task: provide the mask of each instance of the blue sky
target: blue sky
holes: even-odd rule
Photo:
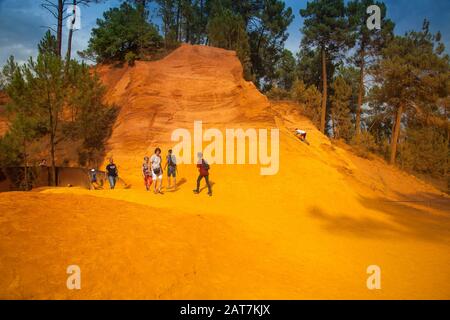
[[[17,61],[22,62],[36,54],[36,46],[48,27],[54,23],[50,14],[40,7],[40,0],[0,0],[0,66],[2,66],[10,54],[14,55]],[[396,24],[395,33],[400,34],[413,29],[418,30],[422,27],[423,18],[431,20],[431,28],[433,32],[440,30],[447,48],[447,52],[450,52],[450,0],[385,0],[388,10],[388,15]],[[73,46],[75,51],[86,49],[91,29],[95,26],[96,19],[102,16],[102,13],[110,7],[119,5],[122,0],[108,0],[101,4],[94,5],[86,8],[82,7],[82,29],[75,33]],[[307,0],[285,0],[286,5],[292,7],[295,18],[288,31],[290,35],[285,46],[292,51],[298,51],[301,35],[300,29],[304,20],[300,17],[299,10],[306,7]],[[158,20],[153,12],[153,19]]]

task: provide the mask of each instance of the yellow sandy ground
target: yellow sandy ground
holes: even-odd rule
[[[260,176],[258,166],[211,166],[214,197],[208,197],[204,189],[200,195],[192,195],[197,172],[195,166],[179,166],[179,191],[157,195],[145,192],[139,174],[142,155],[160,142],[166,151],[169,130],[162,130],[161,137],[145,136],[139,142],[139,131],[166,122],[170,128],[188,124],[203,113],[193,114],[186,101],[208,103],[207,96],[195,96],[194,75],[180,62],[192,61],[200,49],[206,62],[193,61],[191,70],[208,74],[208,64],[222,54],[221,64],[236,65],[236,57],[216,49],[184,46],[163,64],[171,68],[165,75],[182,77],[174,71],[183,68],[184,79],[170,80],[157,94],[151,84],[147,91],[157,98],[128,97],[129,108],[122,110],[109,145],[118,163],[122,177],[134,186],[130,189],[90,191],[76,188],[48,188],[26,193],[0,193],[0,298],[53,299],[91,298],[96,299],[122,298],[177,299],[450,299],[450,215],[449,197],[421,181],[387,165],[380,159],[367,160],[355,156],[347,148],[334,145],[307,120],[299,115],[294,106],[281,103],[271,105],[249,85],[228,75],[220,74],[221,84],[239,95],[237,104],[259,101],[261,114],[253,112],[254,118],[235,109],[232,118],[240,121],[223,120],[222,124],[280,128],[280,172],[274,176]],[[173,118],[159,110],[152,119],[167,116],[167,121],[138,122],[143,112],[154,112],[143,107],[160,99],[172,100]],[[66,267],[73,264],[81,266],[82,290],[72,292],[66,288]],[[127,95],[145,82],[138,79],[150,70],[160,70],[157,63],[132,70],[134,81],[119,85]],[[370,264],[381,267],[381,290],[368,290],[366,269]],[[300,142],[290,132],[296,127],[308,129],[310,146]],[[204,119],[206,127],[220,126],[217,111],[210,110]],[[169,88],[177,86],[187,86],[181,91],[194,96],[168,96]],[[135,122],[143,126],[137,132],[132,129]],[[212,80],[220,75],[210,74]]]
[[[405,184],[418,188],[422,185],[411,177],[373,161],[359,159],[339,148],[332,151],[305,145],[284,134],[282,142],[290,147],[281,154],[281,169],[278,176],[260,177],[256,168],[227,168],[213,167],[211,175],[214,185],[214,196],[210,199],[204,190],[198,197],[191,194],[197,170],[189,167],[180,167],[182,182],[178,191],[157,195],[137,189],[93,191],[70,188],[49,189],[26,193],[0,193],[0,274],[0,298],[120,298],[183,299],[237,298],[242,299],[364,298],[375,299],[450,298],[449,246],[450,224],[448,202],[435,191],[399,194],[394,188],[403,188]],[[383,187],[382,181],[368,186],[357,179],[365,165],[373,167],[380,181],[391,175],[394,179],[384,197],[375,189]],[[82,290],[74,292],[66,289],[66,267],[72,264],[80,265],[82,272]],[[382,290],[369,291],[366,287],[366,267],[373,264],[380,265],[382,273]],[[351,169],[340,169],[334,165],[344,158]],[[386,202],[390,199],[429,201],[420,203]],[[321,153],[319,157],[305,155],[312,150]],[[312,146],[317,141],[311,137]]]

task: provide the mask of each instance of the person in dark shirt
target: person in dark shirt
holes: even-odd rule
[[[173,177],[174,182],[173,186],[175,190],[177,185],[176,180],[177,170],[176,157],[177,156],[173,155],[172,149],[170,149],[166,158],[166,163],[164,167],[164,169],[168,168],[168,189],[172,188],[171,187],[171,177]]]
[[[107,177],[110,185],[111,189],[114,189],[115,187],[118,176],[118,171],[117,167],[114,163],[113,158],[110,158],[109,161],[110,163],[107,165],[106,170]]]
[[[199,151],[198,156],[197,167],[199,171],[199,175],[197,181],[197,188],[192,191],[196,194],[200,193],[199,187],[200,189],[200,183],[203,178],[205,179],[208,189],[208,195],[212,197],[211,183],[210,185],[209,178],[209,165],[203,157],[203,154]]]

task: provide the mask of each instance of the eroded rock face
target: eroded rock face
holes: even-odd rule
[[[179,128],[192,129],[194,121],[201,120],[204,126],[218,128],[246,126],[257,127],[275,126],[274,118],[269,111],[270,105],[266,97],[260,93],[252,83],[244,80],[242,74],[242,65],[234,52],[217,48],[202,46],[183,45],[164,59],[153,62],[138,61],[134,67],[117,68],[110,66],[101,66],[96,69],[108,89],[106,102],[117,104],[121,109],[112,135],[108,143],[108,152],[121,162],[123,166],[128,166],[141,159],[144,154],[152,151],[155,146],[169,146],[172,131]]]

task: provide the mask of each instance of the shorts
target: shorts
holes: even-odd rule
[[[176,167],[172,166],[168,166],[168,172],[167,170],[168,177],[172,177],[176,178]]]
[[[154,180],[158,180],[156,179],[162,180],[163,176],[162,171],[160,171],[160,172],[157,176],[152,170],[152,179]]]

